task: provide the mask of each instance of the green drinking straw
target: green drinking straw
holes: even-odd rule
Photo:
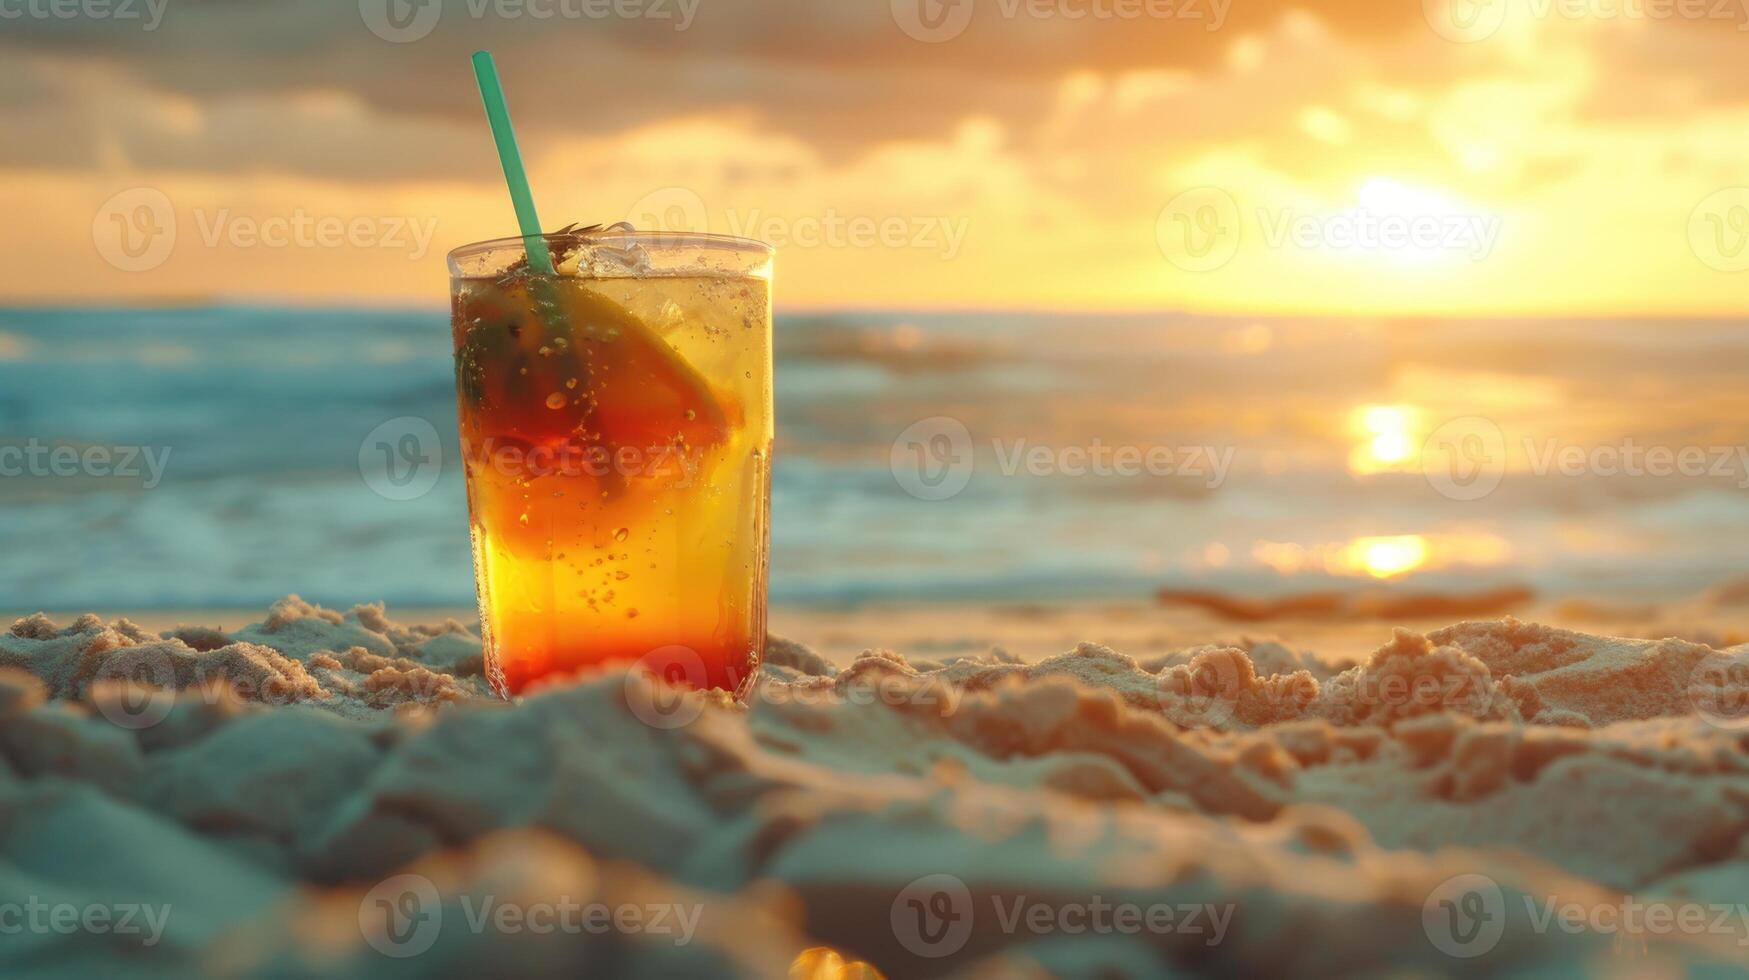
[[[492,54],[482,49],[471,57],[485,110],[494,138],[519,225],[523,234],[530,271],[537,275],[552,276],[556,274],[538,216],[510,117],[505,97]]]
[[[549,314],[554,322],[542,324],[555,331],[564,329],[562,309],[554,280],[557,274],[543,233],[509,115],[505,97],[491,52],[481,50],[471,56],[477,81],[525,244],[529,270],[534,276],[529,289],[535,300],[536,317],[544,321]],[[644,338],[650,352],[662,358],[711,418],[721,419],[722,413],[702,375],[664,340],[655,334],[636,317],[624,314],[620,325]]]

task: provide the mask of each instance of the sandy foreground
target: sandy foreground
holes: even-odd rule
[[[486,691],[477,636],[458,620],[403,626],[375,604],[330,612],[288,597],[255,622],[225,629],[31,616],[0,639],[0,975],[47,976],[870,976],[1448,975],[1467,974],[1741,975],[1749,965],[1749,651],[1716,604],[1674,621],[1612,622],[1614,636],[1503,618],[1403,629],[1352,618],[1302,624],[1281,643],[1259,624],[1119,607],[788,611],[776,623],[805,642],[776,639],[746,704],[678,690],[645,675],[607,676],[503,705]],[[1566,620],[1609,620],[1608,611],[1565,609]],[[901,652],[859,650],[880,636]]]

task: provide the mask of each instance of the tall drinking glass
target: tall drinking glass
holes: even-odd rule
[[[467,245],[449,254],[460,427],[487,675],[501,697],[600,668],[640,664],[693,685],[744,693],[764,652],[770,451],[773,438],[770,294],[771,249],[762,243],[720,236],[609,231],[547,235],[557,275],[530,275],[520,237]]]

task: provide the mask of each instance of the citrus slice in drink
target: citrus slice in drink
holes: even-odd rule
[[[627,447],[642,452],[680,445],[704,452],[728,438],[730,420],[708,381],[658,334],[633,314],[578,282],[530,277],[507,289],[480,288],[466,298],[461,322],[470,324],[458,358],[459,385],[470,409],[489,421],[495,435],[538,445],[572,442],[616,453]]]

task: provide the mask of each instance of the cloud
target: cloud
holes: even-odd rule
[[[950,259],[925,242],[878,248],[817,243],[780,249],[781,295],[801,305],[1177,307],[1303,311],[1713,310],[1737,307],[1730,278],[1698,261],[1683,231],[1699,201],[1739,180],[1749,149],[1749,112],[1730,94],[1749,79],[1727,34],[1661,25],[1512,17],[1487,42],[1455,44],[1430,29],[1418,5],[1335,4],[1311,14],[1283,4],[1231,4],[1216,32],[1184,19],[1129,21],[1004,13],[1005,0],[978,0],[961,34],[936,44],[906,36],[889,0],[818,4],[703,0],[688,31],[663,22],[471,18],[466,1],[447,4],[428,37],[394,44],[370,32],[355,3],[177,3],[154,33],[107,24],[28,23],[0,39],[0,205],[35,237],[0,251],[0,260],[31,268],[28,293],[317,295],[376,298],[441,296],[442,267],[389,248],[269,249],[202,243],[192,228],[222,212],[250,222],[293,217],[436,220],[436,249],[506,233],[509,217],[465,59],[474,44],[496,49],[548,222],[615,220],[652,195],[678,195],[711,231],[753,233],[764,223],[787,237],[840,220],[904,225],[915,240],[963,229]],[[1351,250],[1259,246],[1259,213],[1347,214],[1369,185],[1499,218],[1501,238],[1487,261],[1408,263]],[[1207,184],[1236,200],[1249,236],[1226,267],[1191,275],[1165,261],[1155,227],[1168,200]],[[176,252],[147,275],[117,271],[92,246],[92,217],[120,190],[161,188],[183,220]]]

